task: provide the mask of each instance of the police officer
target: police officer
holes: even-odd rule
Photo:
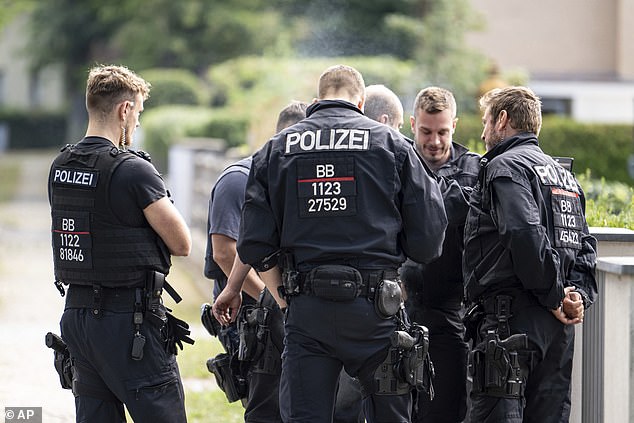
[[[574,176],[541,150],[537,139],[541,126],[541,101],[530,89],[523,87],[509,87],[490,91],[480,99],[484,126],[482,135],[487,151],[482,160],[478,183],[470,199],[470,209],[465,226],[465,247],[463,267],[467,298],[471,305],[468,314],[482,316],[475,320],[477,331],[475,347],[471,355],[473,378],[471,422],[568,422],[570,410],[570,382],[573,356],[574,324],[582,321],[585,309],[593,303],[598,292],[595,278],[596,240],[589,234],[584,214],[585,202],[584,194]]]
[[[397,327],[397,312],[380,293],[396,285],[398,267],[407,255],[423,263],[439,256],[446,224],[446,216],[439,188],[418,159],[411,144],[397,132],[362,115],[366,89],[361,74],[350,66],[336,65],[325,70],[319,79],[318,100],[308,108],[306,119],[274,136],[254,157],[248,182],[237,249],[241,260],[259,270],[278,275],[283,272],[282,293],[288,302],[280,393],[280,409],[284,421],[331,421],[337,381],[342,367],[351,375],[359,378],[364,391],[364,410],[367,421],[410,421],[411,392],[398,381],[390,379],[395,372],[384,373],[389,380],[381,379],[382,363],[389,361],[390,339]],[[281,282],[266,278],[267,286],[273,289]]]
[[[396,94],[384,85],[380,84],[366,86],[366,100],[364,106],[364,114],[368,117],[378,122],[382,123],[391,127],[398,131],[402,128],[404,122],[403,118],[404,116],[402,103]]]
[[[52,221],[52,240],[56,284],[62,293],[67,284],[66,308],[60,322],[62,337],[68,346],[74,365],[73,392],[76,398],[77,421],[104,422],[125,421],[124,404],[135,422],[185,422],[184,393],[175,357],[176,345],[188,341],[185,323],[166,313],[159,294],[168,286],[164,279],[170,268],[170,255],[187,256],[191,248],[191,237],[185,222],[170,200],[160,175],[147,159],[126,149],[131,143],[151,85],[123,66],[98,66],[91,69],[87,80],[86,103],[89,119],[86,135],[78,144],[65,147],[52,164],[48,184]]]
[[[460,220],[450,221],[446,231],[442,256],[427,265],[408,260],[401,269],[401,279],[408,293],[407,310],[411,319],[428,327],[430,332],[430,356],[435,369],[434,388],[435,394],[432,402],[427,392],[419,391],[413,422],[461,422],[465,417],[467,405],[467,364],[468,344],[464,341],[462,264],[463,236],[465,211]],[[418,93],[414,102],[414,114],[409,118],[417,149],[428,166],[438,175],[458,182],[460,186],[470,189],[476,184],[479,167],[479,156],[452,140],[457,123],[455,98],[450,91],[439,87],[426,87]]]
[[[234,275],[241,274],[240,285],[237,289],[245,292],[244,306],[252,308],[260,295],[268,297],[268,301],[261,299],[274,308],[267,312],[268,318],[278,320],[277,325],[272,323],[268,324],[272,331],[276,327],[281,328],[283,316],[267,289],[263,292],[265,286],[256,272],[236,259],[236,241],[238,234],[247,178],[251,165],[251,157],[247,157],[227,167],[219,177],[211,192],[208,217],[208,239],[205,260],[205,275],[215,280],[214,295],[216,299],[215,308],[229,307],[224,298],[240,300],[239,296],[234,296],[233,285],[223,292],[227,285],[227,278],[230,274],[235,261],[236,269]],[[248,383],[248,391],[245,404],[245,422],[281,422],[279,411],[279,377],[281,370],[282,334],[280,329],[277,345],[263,347],[263,351],[256,361],[245,363]],[[278,114],[277,132],[304,118],[308,103],[293,101]],[[226,351],[237,351],[239,340],[235,321],[222,331],[226,334],[220,338],[222,343],[232,342],[232,345],[224,345]],[[224,325],[231,323],[222,319],[221,313],[217,314]],[[237,311],[240,307],[239,303],[231,306]]]

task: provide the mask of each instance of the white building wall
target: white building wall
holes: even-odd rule
[[[27,16],[21,16],[0,29],[0,85],[0,107],[22,110],[42,109],[53,110],[60,109],[64,104],[64,92],[62,66],[50,66],[39,72],[36,79],[37,87],[32,86],[29,61],[26,52],[29,27]],[[34,89],[37,93],[36,97],[32,95]]]
[[[630,124],[634,121],[634,83],[614,82],[561,81],[543,81],[535,80],[528,84],[541,98],[567,98],[571,100],[571,117],[579,121],[590,122],[617,123]]]

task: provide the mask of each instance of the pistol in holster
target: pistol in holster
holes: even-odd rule
[[[433,385],[434,369],[428,353],[429,347],[429,333],[427,328],[420,325],[407,323],[407,325],[403,325],[390,336],[391,344],[385,359],[376,370],[374,376],[376,394],[383,394],[402,395],[414,389],[427,391],[432,399],[434,395]]]
[[[73,375],[73,362],[66,344],[58,335],[48,332],[45,337],[45,343],[47,347],[53,349],[54,353],[54,367],[59,376],[60,382],[63,389],[72,389]]]
[[[522,398],[524,392],[526,375],[520,361],[520,352],[528,348],[527,334],[515,334],[501,341],[498,335],[494,330],[489,330],[485,339],[474,348],[470,355],[469,366],[469,371],[473,379],[473,393],[482,393],[489,396],[511,398]]]
[[[208,371],[214,374],[218,387],[224,392],[229,403],[239,400],[246,400],[248,392],[247,382],[246,378],[242,376],[235,355],[233,357],[225,353],[221,353],[215,357],[208,359],[206,364]]]
[[[201,306],[201,322],[208,332],[219,340],[226,352],[216,356],[207,360],[206,364],[208,371],[214,375],[218,387],[225,393],[227,400],[231,403],[239,400],[246,401],[248,390],[248,383],[246,377],[246,373],[237,358],[238,354],[239,344],[237,337],[234,336],[235,330],[235,326],[223,327],[213,314],[211,305],[206,303]]]
[[[239,345],[238,360],[252,363],[251,370],[256,373],[271,374],[279,374],[280,358],[283,345],[283,315],[271,294],[265,289],[261,294],[255,306],[243,308],[238,321]]]
[[[434,369],[429,354],[429,330],[424,326],[412,323],[407,330],[399,330],[394,332],[391,337],[392,346],[398,348],[400,352],[401,358],[397,366],[396,370],[400,377],[408,383],[413,388],[427,392],[432,400],[434,395],[433,385]]]

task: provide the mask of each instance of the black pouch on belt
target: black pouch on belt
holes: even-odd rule
[[[374,299],[375,309],[377,313],[381,318],[386,319],[393,317],[399,310],[403,301],[402,290],[398,281],[385,279],[380,281],[377,286]]]
[[[363,280],[359,271],[353,267],[341,265],[323,265],[312,269],[307,277],[307,281],[311,284],[313,294],[317,297],[333,301],[350,301],[358,296],[363,285]]]

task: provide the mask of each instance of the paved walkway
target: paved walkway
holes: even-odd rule
[[[16,197],[13,201],[0,204],[0,408],[9,407],[42,407],[43,422],[74,422],[74,399],[70,390],[62,390],[53,367],[53,353],[43,344],[46,332],[51,331],[59,334],[59,319],[63,310],[63,300],[53,285],[52,256],[50,246],[50,217],[46,192],[47,174],[54,152],[40,152],[33,154],[11,154],[0,158],[19,161],[22,170]]]

